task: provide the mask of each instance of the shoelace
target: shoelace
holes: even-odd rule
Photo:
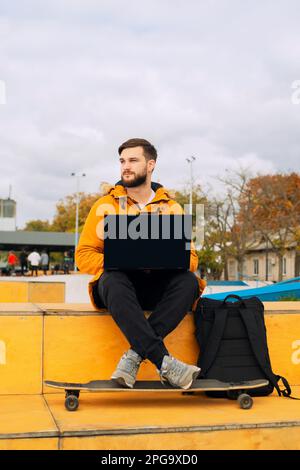
[[[184,371],[185,365],[176,360],[175,364],[173,360],[170,365],[170,362],[166,368],[161,370],[161,378],[162,380],[163,378],[162,376],[168,373],[168,375],[171,380],[173,379]],[[169,371],[168,369],[169,367]]]
[[[136,373],[140,364],[140,362],[136,362],[133,358],[129,357],[126,355],[123,356],[124,362],[122,365],[122,366],[126,372],[130,373],[128,374]]]

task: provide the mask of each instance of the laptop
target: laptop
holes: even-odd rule
[[[167,215],[148,213],[142,213],[138,215],[107,215],[104,220],[104,269],[109,270],[188,270],[190,265],[190,247],[192,231],[192,215]]]

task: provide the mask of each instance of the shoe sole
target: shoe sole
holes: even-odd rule
[[[192,387],[192,386],[194,382],[197,378],[199,374],[200,370],[200,369],[196,371],[195,371],[192,376],[192,380],[191,381],[187,386],[181,387],[182,389],[186,390]]]
[[[183,386],[175,385],[169,382],[166,378],[162,377],[163,381],[164,380],[172,386],[172,387],[180,389],[186,390],[192,387],[192,386],[194,382],[197,378],[201,370],[200,368],[196,368],[198,369],[194,371],[192,375],[192,379],[188,385]]]
[[[124,388],[133,388],[133,385],[128,384],[123,377],[113,377],[112,375],[111,380],[112,380],[119,385]]]

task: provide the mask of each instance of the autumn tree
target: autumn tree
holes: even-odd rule
[[[241,168],[236,171],[228,171],[224,177],[217,179],[223,184],[224,192],[222,196],[214,197],[211,203],[211,240],[220,251],[220,255],[224,266],[224,277],[228,280],[228,257],[235,257],[238,267],[238,279],[243,278],[244,274],[244,262],[245,256],[250,248],[255,245],[255,239],[252,221],[251,220],[251,211],[245,207],[245,216],[242,221],[240,217],[241,203],[241,199],[244,194],[249,178],[250,173],[249,169]]]
[[[63,199],[58,202],[56,206],[56,212],[53,219],[52,228],[53,231],[64,232],[75,232],[76,206],[76,193],[67,196]],[[92,206],[101,195],[102,194],[97,193],[93,194],[88,194],[81,192],[79,194],[79,231],[81,231],[83,227],[85,221]]]
[[[280,174],[258,176],[249,180],[245,186],[241,195],[239,220],[241,225],[250,220],[252,225],[252,232],[254,231],[260,235],[261,239],[267,243],[277,255],[279,260],[279,280],[282,280],[282,275],[283,265],[282,260],[287,248],[291,241],[296,241],[299,247],[300,237],[299,229],[300,227],[300,175],[294,172],[288,174],[278,173]]]
[[[36,220],[31,220],[27,222],[24,228],[24,231],[40,231],[45,232],[52,231],[52,227],[51,223],[47,220],[46,220],[34,219]]]

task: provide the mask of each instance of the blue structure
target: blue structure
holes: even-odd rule
[[[300,300],[300,278],[296,278],[289,280],[257,288],[255,288],[236,290],[213,294],[203,295],[203,297],[211,298],[212,299],[223,300],[227,295],[232,294],[238,295],[242,298],[248,298],[254,296],[258,297],[262,301],[278,301],[282,300],[286,297],[294,297]]]
[[[248,284],[243,281],[233,281],[215,280],[208,280],[207,283],[208,286],[247,286]]]

